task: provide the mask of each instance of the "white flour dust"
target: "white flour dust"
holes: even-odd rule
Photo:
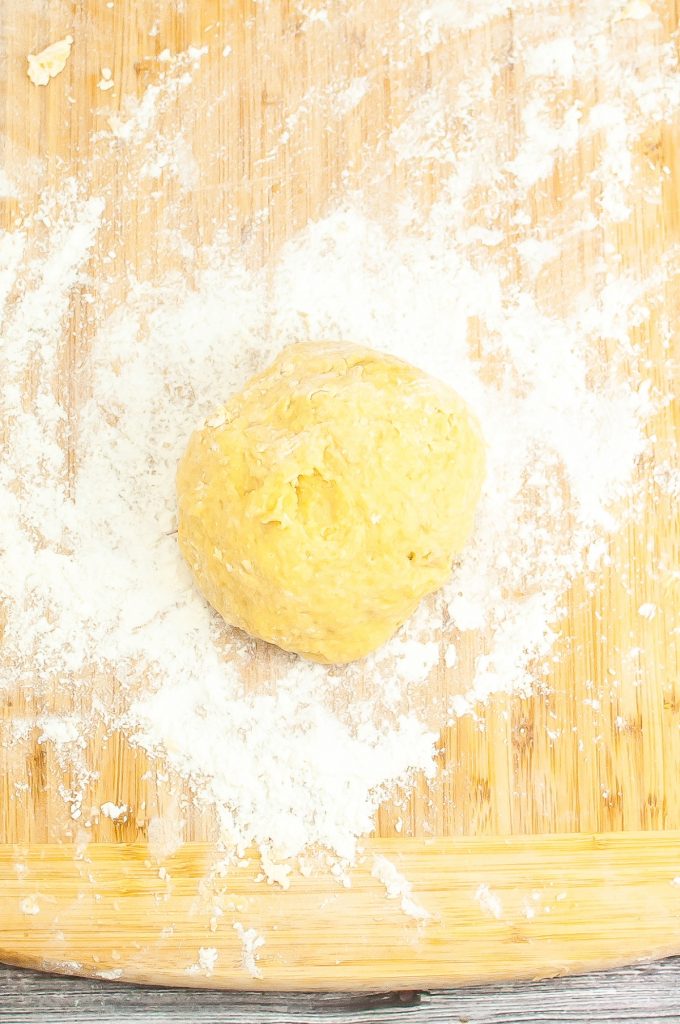
[[[381,855],[374,855],[371,875],[385,886],[385,892],[388,899],[399,900],[400,908],[405,915],[422,923],[428,921],[432,915],[414,899],[411,884],[392,861]]]
[[[242,944],[242,961],[244,969],[254,978],[262,978],[262,972],[257,963],[260,954],[259,951],[265,943],[265,938],[252,928],[247,929],[239,922],[235,922],[233,927]]]
[[[503,906],[500,898],[485,882],[479,885],[474,894],[474,898],[484,913],[496,919],[500,919],[503,915]]]
[[[587,18],[547,14],[542,4],[517,4],[514,58],[533,85],[512,142],[488,102],[503,70],[501,62],[464,70],[453,94],[445,81],[412,98],[399,124],[363,156],[362,189],[350,184],[318,220],[309,223],[257,272],[225,235],[196,255],[178,228],[174,242],[181,267],[158,281],[129,271],[124,304],[99,312],[96,295],[106,294],[110,257],[94,251],[109,216],[110,190],[87,196],[81,181],[45,194],[37,216],[0,240],[5,305],[0,375],[5,432],[0,467],[0,588],[5,608],[6,687],[85,686],[94,675],[115,679],[117,698],[107,705],[97,696],[63,727],[44,717],[42,738],[72,746],[97,720],[118,728],[187,779],[200,805],[215,809],[224,846],[238,852],[255,843],[271,865],[317,845],[350,862],[382,801],[421,772],[434,778],[439,727],[496,691],[530,690],[555,639],[566,592],[574,577],[607,557],[607,536],[620,525],[616,502],[630,494],[633,471],[646,446],[645,424],[659,398],[639,374],[630,331],[645,322],[673,260],[637,279],[602,252],[598,272],[554,308],[545,300],[545,271],[567,258],[577,241],[627,219],[639,189],[633,146],[648,127],[671,117],[680,96],[675,60],[637,13],[621,13],[615,30],[611,3],[587,3]],[[360,665],[333,670],[270,651],[266,679],[253,680],[254,643],[219,621],[197,594],[176,549],[174,479],[176,462],[197,422],[292,340],[340,337],[395,353],[442,378],[467,397],[483,425],[488,446],[488,477],[473,538],[440,597],[424,607],[387,646]],[[189,135],[159,133],[159,115],[179,103],[212,55],[205,46],[167,63],[167,74],[97,137],[101,153],[126,153],[140,180],[190,196],[199,174]],[[395,66],[414,37],[421,55],[516,6],[500,3],[410,5],[384,50]],[[370,100],[375,83],[368,71],[320,88],[283,116],[270,147],[292,146],[315,111],[338,122]],[[596,168],[575,192],[574,211],[535,220],[530,193],[586,140],[598,141]],[[74,296],[96,325],[91,349],[74,365],[66,331]],[[451,682],[444,705],[424,713],[425,683],[442,656]],[[406,173],[410,185],[387,211],[376,198],[389,175]],[[433,165],[444,178],[437,197],[423,209],[416,193]],[[626,32],[630,20],[639,26],[635,50],[615,50],[611,32]],[[563,85],[575,82],[598,103],[561,104]],[[256,936],[243,932],[244,963],[256,977]],[[457,654],[472,636],[481,646],[470,671]],[[77,397],[55,383],[66,365],[76,384]],[[212,972],[212,950],[202,950],[195,970]],[[100,808],[114,820],[129,810],[110,802]],[[75,461],[65,453],[68,437],[77,437]]]
[[[212,947],[200,947],[198,953],[197,961],[184,970],[187,975],[203,975],[209,978],[213,973],[219,957],[218,949]]]

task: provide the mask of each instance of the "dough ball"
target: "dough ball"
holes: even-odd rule
[[[354,345],[332,342],[294,344],[284,349],[274,363],[219,409],[192,436],[178,469],[179,545],[201,591],[226,621],[278,646],[319,662],[342,663],[363,657],[387,640],[415,609],[421,598],[439,588],[450,574],[452,559],[469,537],[484,475],[484,445],[479,426],[463,400],[453,390],[403,361]]]

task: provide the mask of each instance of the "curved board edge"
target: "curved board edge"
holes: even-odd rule
[[[680,831],[420,840],[368,839],[348,885],[327,872],[293,877],[289,889],[258,880],[256,857],[227,868],[220,851],[208,844],[186,844],[161,863],[153,858],[145,844],[120,844],[0,846],[0,961],[50,972],[139,983],[227,989],[334,991],[425,988],[551,977],[657,959],[680,952]]]

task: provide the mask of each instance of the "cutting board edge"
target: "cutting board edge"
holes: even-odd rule
[[[337,982],[282,980],[243,980],[235,976],[189,979],[173,972],[152,974],[148,970],[136,973],[131,970],[114,979],[96,970],[74,970],[60,969],[59,965],[48,966],[46,961],[9,957],[0,951],[0,965],[66,978],[80,978],[93,981],[138,986],[213,991],[305,994],[361,993],[370,994],[438,990],[451,990],[517,982],[529,984],[565,977],[575,977],[640,965],[649,964],[680,955],[680,938],[671,948],[647,956],[625,957],[600,963],[590,963],[564,970],[556,968],[543,971],[515,971],[490,977],[484,974],[454,979],[446,975],[422,975],[416,974],[374,982],[343,979]]]
[[[214,932],[209,923],[211,908],[202,909],[199,887],[217,851],[211,844],[188,844],[167,860],[164,879],[144,844],[93,844],[84,852],[61,845],[0,846],[0,960],[13,966],[130,983],[257,991],[375,991],[441,988],[515,980],[533,980],[651,961],[680,952],[680,831],[620,833],[370,840],[348,890],[328,875],[294,880],[289,892],[261,883],[253,896],[252,869],[228,875],[225,890],[240,908],[235,915],[226,909]],[[415,921],[371,874],[373,853],[389,857],[412,886],[411,899],[433,915],[426,923]],[[255,978],[245,969],[241,940],[233,926],[234,916],[266,938],[254,965],[263,975]],[[217,954],[213,968],[188,967],[203,947]],[[172,935],[160,937],[171,926]]]

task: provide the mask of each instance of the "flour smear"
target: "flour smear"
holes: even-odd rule
[[[384,43],[385,61],[397,65],[414,41],[421,57],[514,9],[514,62],[532,86],[511,140],[491,101],[505,64],[463,67],[454,88],[448,73],[407,102],[397,125],[377,139],[320,217],[302,228],[258,270],[225,231],[197,252],[180,230],[163,229],[179,269],[160,277],[126,268],[124,302],[109,301],[123,279],[97,241],[109,230],[114,185],[189,198],[200,176],[190,128],[163,132],[169,109],[187,102],[212,56],[209,45],[161,58],[164,73],[136,102],[128,99],[96,141],[97,170],[43,191],[37,211],[1,238],[0,292],[5,298],[0,373],[4,434],[0,467],[0,584],[5,610],[3,687],[79,693],[66,727],[43,715],[43,738],[74,759],[97,722],[124,732],[189,783],[199,806],[214,810],[223,847],[238,854],[254,844],[273,865],[315,846],[351,863],[382,801],[422,773],[433,780],[440,728],[498,691],[531,692],[553,647],[570,581],[607,558],[608,537],[621,526],[621,500],[631,498],[635,465],[646,449],[645,425],[664,396],[642,379],[630,331],[645,322],[672,267],[673,254],[641,278],[618,268],[612,241],[644,189],[635,144],[651,126],[672,118],[680,99],[680,81],[672,45],[658,43],[656,15],[635,19],[610,3],[588,2],[573,16],[542,3],[463,3],[407,4]],[[266,678],[255,679],[256,644],[217,619],[195,590],[175,544],[175,465],[194,426],[291,340],[347,339],[404,357],[463,393],[480,419],[488,445],[488,476],[473,538],[439,597],[427,603],[386,647],[359,665],[330,669],[270,650]],[[297,145],[315,110],[336,127],[370,101],[378,82],[369,68],[313,90],[284,115],[270,152]],[[602,250],[598,272],[552,303],[545,287],[586,236]],[[543,187],[561,161],[576,180],[560,214],[539,214],[531,190]],[[76,293],[84,323],[94,323],[92,345],[75,364],[68,350],[68,326]],[[447,698],[433,707],[427,680],[443,656],[450,684]],[[594,170],[579,182],[575,153],[587,141],[598,155]],[[247,969],[255,976],[259,936],[245,929],[241,935]],[[333,32],[335,4],[301,30]],[[480,647],[471,671],[457,656],[473,637]],[[114,702],[103,700],[92,678],[116,681]],[[55,381],[67,365],[77,385],[77,399]],[[426,203],[421,188],[434,168],[441,185]],[[211,973],[215,957],[205,948],[194,969]],[[414,912],[406,881],[395,893]],[[218,59],[233,60],[230,45],[219,44]],[[565,88],[592,101],[564,101]],[[69,437],[75,438],[76,461],[65,455]],[[124,243],[135,225],[116,225]],[[119,178],[105,176],[115,155]],[[397,179],[392,206],[383,198]]]

